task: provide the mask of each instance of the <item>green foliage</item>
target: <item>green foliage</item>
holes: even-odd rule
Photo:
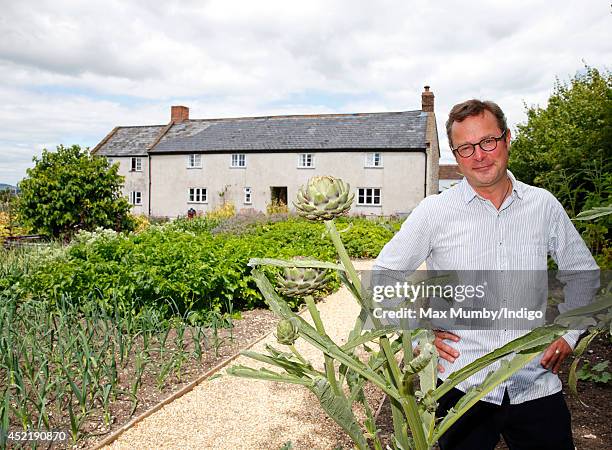
[[[610,361],[606,360],[591,367],[589,362],[585,362],[582,366],[577,373],[577,379],[585,381],[591,381],[597,383],[601,383],[605,384],[610,382],[612,379],[612,375],[607,370]]]
[[[374,222],[369,219],[363,219],[354,219],[349,222],[344,230],[340,229],[342,238],[349,255],[361,255],[362,257],[375,258],[380,252],[382,248],[393,236],[396,230],[389,229],[384,223]],[[339,227],[343,227],[342,221],[338,220]],[[397,221],[395,223],[399,224],[401,222]]]
[[[105,158],[95,157],[87,150],[83,150],[77,145],[66,147],[60,145],[55,152],[44,150],[40,159],[34,157],[35,166],[27,171],[27,176],[19,185],[21,192],[19,197],[18,208],[21,220],[38,232],[55,237],[70,237],[80,230],[93,230],[98,227],[109,228],[117,230],[131,230],[134,225],[129,213],[131,207],[121,193],[122,177],[118,175],[116,165],[110,166]]]
[[[565,207],[571,217],[575,217],[581,210],[610,206],[612,202],[612,108],[612,74],[607,70],[603,72],[587,66],[583,72],[578,74],[566,84],[558,80],[546,107],[533,106],[527,108],[527,123],[517,125],[518,131],[511,148],[509,166],[518,179],[527,183],[542,187],[553,193]],[[600,255],[610,247],[608,230],[612,224],[612,218],[609,216],[595,223],[578,222],[577,226],[594,254]]]
[[[229,305],[238,311],[263,305],[263,299],[250,276],[249,259],[268,255],[285,258],[303,255],[311,255],[324,261],[336,261],[333,246],[324,235],[325,229],[322,224],[312,223],[296,218],[270,223],[266,221],[248,225],[250,232],[234,234],[227,232],[214,235],[209,231],[219,226],[219,219],[196,218],[176,220],[162,225],[153,225],[137,234],[123,234],[110,230],[80,231],[69,246],[54,245],[49,249],[41,250],[6,252],[5,263],[0,265],[3,276],[0,282],[0,289],[18,289],[23,297],[55,301],[62,295],[70,295],[75,299],[91,296],[108,307],[111,299],[116,299],[123,310],[134,307],[136,311],[146,306],[183,314],[190,311],[227,311]],[[363,219],[357,219],[354,227],[342,236],[353,241],[349,253],[353,257],[369,257],[379,252],[393,233],[377,224]],[[322,294],[338,289],[339,280],[334,273]],[[291,306],[296,308],[300,301],[292,299]],[[268,272],[271,276],[275,273],[272,267]]]

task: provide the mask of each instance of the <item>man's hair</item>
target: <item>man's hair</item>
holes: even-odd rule
[[[452,149],[453,145],[451,135],[451,130],[453,122],[460,122],[468,117],[483,114],[485,110],[491,112],[496,118],[498,126],[502,132],[507,130],[507,123],[505,115],[501,108],[494,102],[490,101],[483,101],[476,99],[472,99],[455,105],[451,110],[446,125],[446,130],[449,144]]]

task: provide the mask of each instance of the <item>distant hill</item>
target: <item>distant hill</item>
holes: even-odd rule
[[[0,190],[11,189],[11,190],[15,190],[16,188],[15,186],[3,183],[0,183]]]

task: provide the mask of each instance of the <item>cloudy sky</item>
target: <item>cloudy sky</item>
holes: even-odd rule
[[[471,97],[495,99],[506,112],[512,126],[525,120],[524,105],[545,105],[556,77],[566,81],[586,64],[608,70],[612,62],[612,16],[610,0],[572,1],[407,1],[314,0],[304,1],[167,0],[156,2],[140,0],[70,1],[1,1],[0,46],[0,182],[16,184],[43,148],[54,149],[57,144],[95,146],[115,125],[167,124],[171,104],[189,105],[192,118],[336,112],[340,113],[420,110],[420,94],[425,84],[431,85],[436,97],[436,110],[442,147],[447,148],[443,125],[451,105]],[[450,151],[443,151],[443,159],[451,161]]]

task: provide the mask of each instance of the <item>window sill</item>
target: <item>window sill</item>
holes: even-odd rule
[[[230,169],[246,169],[246,166],[229,166]]]
[[[369,169],[384,169],[384,166],[371,166],[365,165],[364,168]]]
[[[383,205],[381,204],[363,204],[357,203],[356,206],[371,207],[380,207]]]
[[[187,204],[208,204],[208,201],[201,202],[193,201],[188,201]]]
[[[202,166],[197,166],[191,167],[187,166],[187,168],[188,170],[193,169],[202,169]]]
[[[297,169],[314,169],[317,167],[313,166],[297,166]]]

